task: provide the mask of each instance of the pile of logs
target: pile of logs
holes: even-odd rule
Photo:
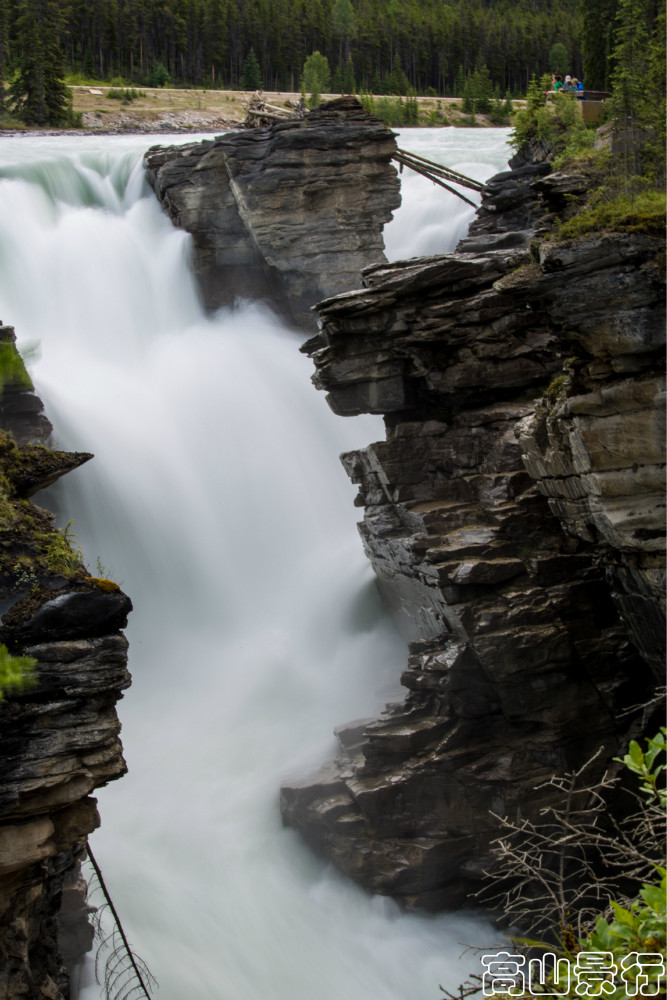
[[[293,102],[287,99],[285,106],[281,107],[267,103],[264,99],[261,91],[257,91],[243,106],[246,113],[243,126],[249,128],[269,125],[282,121],[294,118],[303,118],[307,110],[303,101]]]

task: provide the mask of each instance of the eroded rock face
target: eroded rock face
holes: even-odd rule
[[[380,719],[339,728],[340,754],[320,772],[282,787],[282,816],[344,871],[372,890],[394,895],[408,905],[434,908],[461,903],[490,863],[489,842],[499,833],[496,816],[535,817],[552,792],[535,787],[555,773],[575,769],[600,748],[606,762],[648,723],[642,712],[625,712],[652,699],[656,684],[651,668],[664,660],[664,431],[661,424],[664,359],[664,294],[659,241],[643,236],[596,235],[568,244],[542,243],[538,258],[528,250],[533,234],[581,182],[549,176],[550,166],[542,162],[492,179],[476,223],[455,254],[369,269],[362,289],[320,303],[322,331],[303,347],[316,363],[315,381],[338,414],[384,413],[388,440],[342,457],[365,511],[360,533],[386,599],[411,642],[404,703],[388,707]]]
[[[354,97],[329,102],[304,117],[267,127],[236,132],[184,147],[150,149],[145,159],[148,179],[174,223],[193,235],[193,265],[206,307],[215,309],[245,298],[265,300],[299,328],[314,329],[317,323],[310,309],[319,299],[358,286],[363,267],[385,260],[382,227],[400,203],[399,180],[390,160],[396,148],[394,136],[382,123],[366,114]]]
[[[25,498],[93,456],[53,452],[42,446],[51,429],[45,418],[35,421],[42,408],[38,400],[27,406],[9,406],[14,441],[3,434],[0,444],[0,640],[12,654],[34,657],[36,685],[21,692],[8,690],[0,702],[0,754],[3,764],[0,780],[0,996],[5,1000],[48,997],[52,1000],[69,999],[69,977],[64,963],[73,964],[93,945],[79,872],[88,834],[100,825],[93,790],[125,773],[115,704],[131,681],[127,668],[127,642],[121,631],[132,604],[114,583],[91,578],[54,528],[51,514],[26,502]],[[24,380],[4,390],[3,420],[9,403],[33,393]],[[12,328],[0,329],[1,340],[13,345]],[[19,447],[15,441],[34,442]]]

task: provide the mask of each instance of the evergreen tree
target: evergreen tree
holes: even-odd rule
[[[344,90],[344,73],[342,68],[339,64],[334,73],[331,83],[331,89],[332,93],[343,94]]]
[[[610,76],[611,55],[614,43],[614,25],[618,0],[588,0],[584,6],[582,33],[583,57],[583,81],[587,90],[609,90],[611,85]]]
[[[352,95],[356,94],[356,85],[352,60],[351,55],[347,61],[343,75],[343,82],[342,93]]]
[[[257,59],[253,48],[251,48],[243,64],[241,78],[241,88],[244,90],[257,90],[261,89],[263,85],[261,69]]]
[[[8,56],[7,47],[9,24],[7,0],[0,0],[0,113],[4,108],[6,70],[7,56]]]
[[[328,60],[326,56],[321,55],[319,51],[315,51],[306,60],[304,64],[301,83],[301,91],[304,96],[307,92],[313,95],[317,95],[318,103],[313,106],[318,106],[321,93],[329,91],[331,76]]]
[[[12,108],[26,124],[41,126],[63,126],[73,123],[71,95],[64,82],[64,58],[60,43],[63,21],[62,11],[57,0],[20,0],[16,25],[17,50],[16,57],[18,73],[10,89]]]
[[[335,0],[331,15],[334,33],[340,38],[339,63],[342,64],[350,58],[349,45],[349,41],[355,30],[355,18],[354,11],[352,7],[351,0]],[[345,45],[345,60],[343,57],[343,45]]]
[[[562,43],[558,42],[551,47],[549,54],[549,67],[552,73],[566,75],[570,69],[569,57],[566,48]]]

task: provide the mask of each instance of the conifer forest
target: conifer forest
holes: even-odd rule
[[[570,72],[582,75],[582,9],[578,0],[315,0],[0,0],[0,73],[7,79],[13,67],[23,64],[26,53],[56,46],[62,54],[66,73],[107,80],[119,77],[134,84],[240,88],[252,74],[267,91],[298,91],[305,59],[316,51],[327,57],[333,76],[352,70],[357,89],[380,93],[405,93],[408,87],[421,94],[455,95],[465,78],[483,65],[501,93],[524,94],[532,76],[553,71],[554,51],[565,53]],[[595,15],[596,32],[614,6],[614,0],[591,0],[603,9]]]

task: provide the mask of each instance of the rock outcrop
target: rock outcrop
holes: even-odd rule
[[[148,179],[174,223],[193,235],[193,267],[207,308],[215,309],[245,298],[264,300],[291,322],[304,329],[315,329],[315,319],[310,309],[319,299],[358,286],[363,267],[384,260],[382,228],[400,202],[398,175],[390,160],[396,149],[394,135],[380,122],[365,113],[356,98],[342,98],[323,105],[303,118],[229,134],[184,147],[154,148],[145,157]]]
[[[537,787],[552,775],[578,767],[600,748],[606,762],[645,727],[656,687],[655,668],[664,664],[664,244],[651,236],[595,233],[566,243],[533,239],[583,185],[583,179],[554,175],[546,162],[500,175],[490,182],[476,222],[455,253],[367,269],[363,288],[320,302],[321,331],[303,347],[316,363],[315,381],[338,414],[384,413],[388,439],[342,457],[365,511],[360,533],[386,599],[410,640],[405,702],[390,706],[380,718],[339,727],[340,754],[319,773],[286,783],[281,792],[282,815],[315,847],[368,889],[398,897],[405,905],[434,908],[461,903],[492,863],[488,845],[498,834],[498,817],[536,817],[554,791]]]
[[[12,655],[35,659],[34,684],[22,690],[9,688],[0,699],[0,754],[4,763],[0,783],[0,994],[5,1000],[43,998],[66,1000],[70,995],[65,961],[73,965],[92,944],[92,933],[86,921],[85,890],[78,873],[88,834],[100,824],[92,791],[125,773],[115,704],[131,681],[127,668],[127,641],[121,632],[132,604],[113,582],[91,578],[63,533],[54,528],[52,514],[28,502],[27,497],[93,456],[55,452],[44,446],[51,429],[24,371],[19,379],[12,377],[2,391],[0,450],[0,640]],[[2,350],[15,352],[13,330],[1,327]]]

